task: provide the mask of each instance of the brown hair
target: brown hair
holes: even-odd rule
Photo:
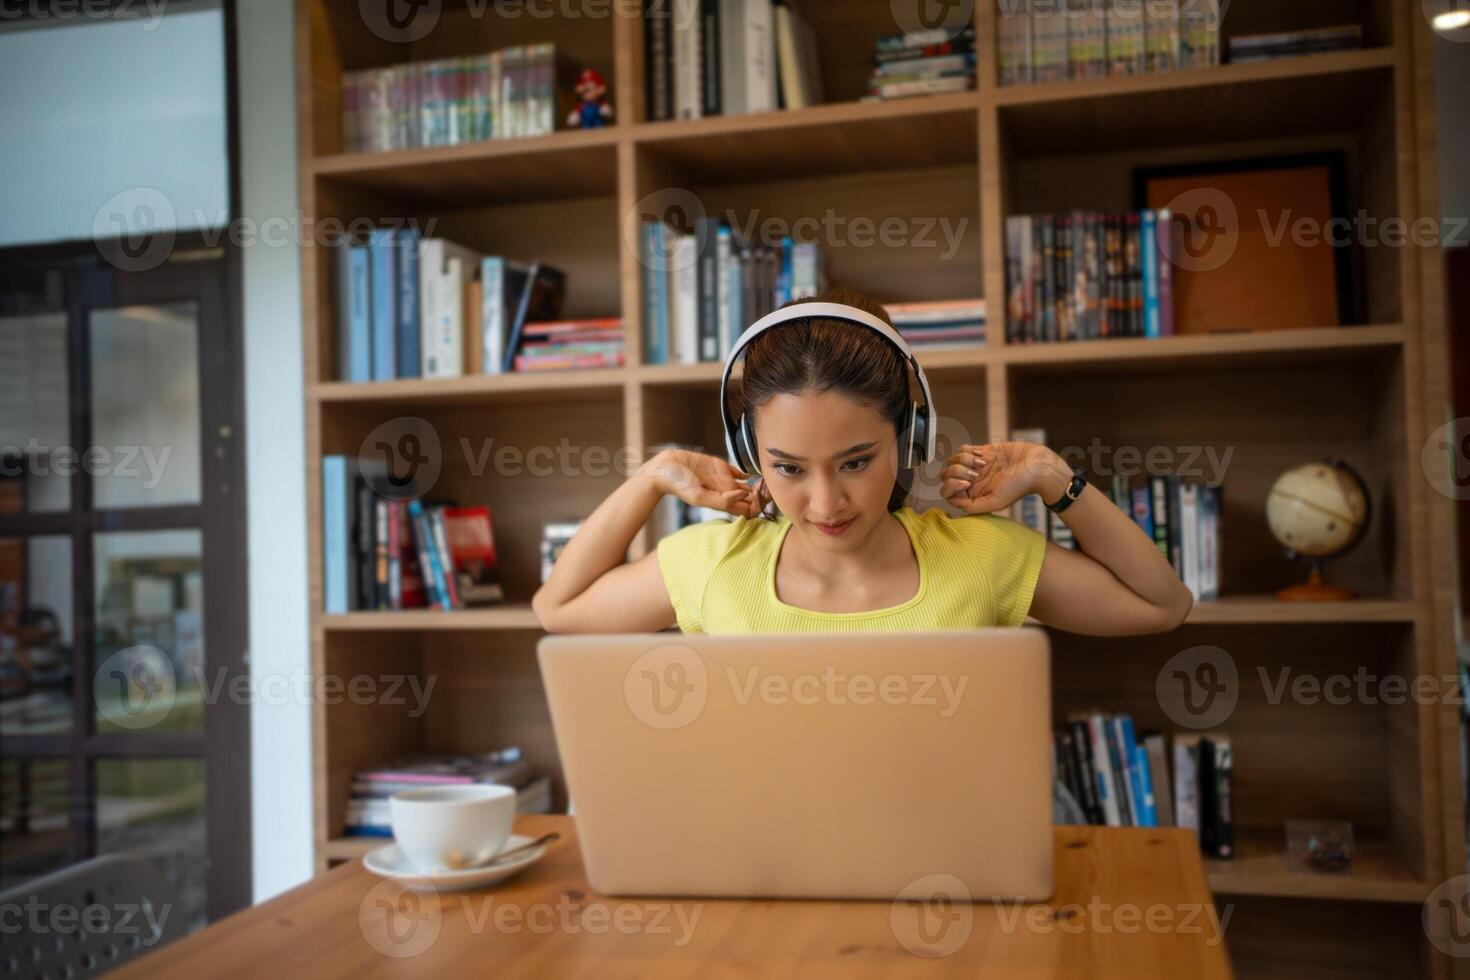
[[[743,356],[743,375],[739,386],[741,411],[751,412],[751,429],[754,434],[754,410],[778,394],[839,391],[879,411],[893,423],[898,439],[904,439],[911,397],[907,367],[901,355],[880,334],[845,321],[819,317],[795,319],[765,332],[750,343]],[[806,301],[851,305],[893,325],[882,305],[851,289],[838,287],[782,307]],[[900,468],[887,507],[890,513],[902,508],[912,485],[913,471]]]

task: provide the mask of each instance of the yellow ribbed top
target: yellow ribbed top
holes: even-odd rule
[[[782,542],[793,525],[784,515],[774,522],[743,517],[709,521],[685,527],[657,542],[657,559],[681,629],[690,634],[941,630],[1020,625],[1029,611],[1047,540],[1030,528],[991,514],[952,517],[937,507],[920,514],[905,506],[894,513],[906,529],[919,564],[920,582],[916,595],[897,605],[862,612],[834,613],[802,609],[779,600],[775,586],[776,563]]]

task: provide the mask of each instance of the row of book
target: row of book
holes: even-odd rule
[[[985,342],[987,316],[984,298],[905,302],[884,304],[893,324],[905,341],[915,353],[924,350],[971,346]]]
[[[1047,0],[1021,5],[998,0],[998,69],[1000,86],[1130,75],[1220,64],[1220,15],[1218,5],[1202,0]]]
[[[743,242],[726,223],[702,216],[688,233],[660,221],[645,222],[641,227],[640,257],[644,278],[644,364],[693,363],[724,360],[739,333],[747,326],[790,300],[814,296],[826,287],[825,271],[818,245],[787,238],[778,243]]]
[[[1222,487],[1184,480],[1175,474],[1147,475],[1140,486],[1133,486],[1129,476],[1114,474],[1106,493],[1116,506],[1131,516],[1142,531],[1155,542],[1197,601],[1214,601],[1220,598],[1221,562]],[[1016,503],[1015,519],[1061,546],[1077,549],[1076,537],[1060,515],[1048,511],[1037,495],[1029,495]],[[1017,429],[1012,432],[1012,440],[1047,445],[1046,432],[1042,429]]]
[[[791,0],[705,0],[693,5],[654,0],[644,0],[646,118],[653,121],[735,115],[820,104],[823,99],[815,36]],[[698,16],[689,16],[696,7]]]
[[[1094,712],[1069,714],[1066,727],[1054,733],[1053,759],[1055,778],[1067,787],[1089,824],[1105,826],[1176,826],[1196,830],[1204,855],[1222,859],[1233,858],[1233,754],[1230,736],[1220,733],[1172,735],[1172,747],[1167,736],[1159,732],[1136,733],[1130,714]]]
[[[1009,343],[1057,342],[1118,337],[1162,337],[1175,333],[1173,265],[1181,233],[1179,222],[1169,209],[1146,209],[1122,214],[1080,210],[1057,214],[1019,215],[1006,217],[1007,339]]]
[[[359,610],[454,609],[495,604],[504,600],[489,508],[483,505],[462,507],[446,503],[395,499],[379,491],[385,474],[365,474],[344,455],[323,456],[322,466],[324,595],[326,613],[333,614]]]
[[[1241,63],[1307,54],[1356,49],[1362,46],[1362,26],[1354,23],[1295,31],[1289,31],[1232,37],[1229,41],[1229,58],[1232,63]]]
[[[578,67],[550,42],[512,47],[474,56],[445,58],[342,73],[343,148],[345,152],[376,152],[411,148],[455,145],[489,139],[534,136],[552,133],[574,98]]]
[[[412,758],[397,764],[357,771],[353,774],[345,811],[345,836],[392,837],[391,799],[396,793],[428,787],[491,784],[509,786],[516,789],[516,813],[549,813],[552,808],[551,782],[548,776],[535,773],[517,746],[478,755],[440,755]]]
[[[607,320],[558,321],[566,292],[566,275],[548,263],[523,263],[498,256],[486,256],[446,238],[424,238],[413,228],[372,230],[365,241],[348,240],[337,247],[336,334],[338,379],[355,382],[490,374],[562,365],[563,343],[595,333],[601,363],[621,363],[621,328]]]
[[[885,36],[877,39],[873,70],[864,101],[878,101],[968,90],[975,87],[977,61],[974,45],[974,28],[970,26],[955,35],[942,29]]]

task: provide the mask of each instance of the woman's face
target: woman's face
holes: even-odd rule
[[[778,394],[756,409],[756,442],[765,483],[778,508],[813,546],[831,550],[846,550],[858,546],[888,513],[887,506],[896,480],[898,455],[894,425],[877,410],[837,391]]]

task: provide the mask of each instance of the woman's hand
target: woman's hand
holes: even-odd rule
[[[724,459],[687,450],[665,449],[643,464],[638,473],[652,482],[661,494],[671,494],[692,505],[713,508],[738,516],[753,517],[760,515],[761,503],[756,490],[745,482],[746,475]]]
[[[1043,501],[1054,502],[1062,496],[1072,478],[1072,470],[1059,455],[1042,445],[1022,441],[984,445],[963,445],[950,458],[942,473],[941,494],[952,505],[970,514],[987,514],[1005,509],[1021,498],[1033,493],[1041,494]]]

